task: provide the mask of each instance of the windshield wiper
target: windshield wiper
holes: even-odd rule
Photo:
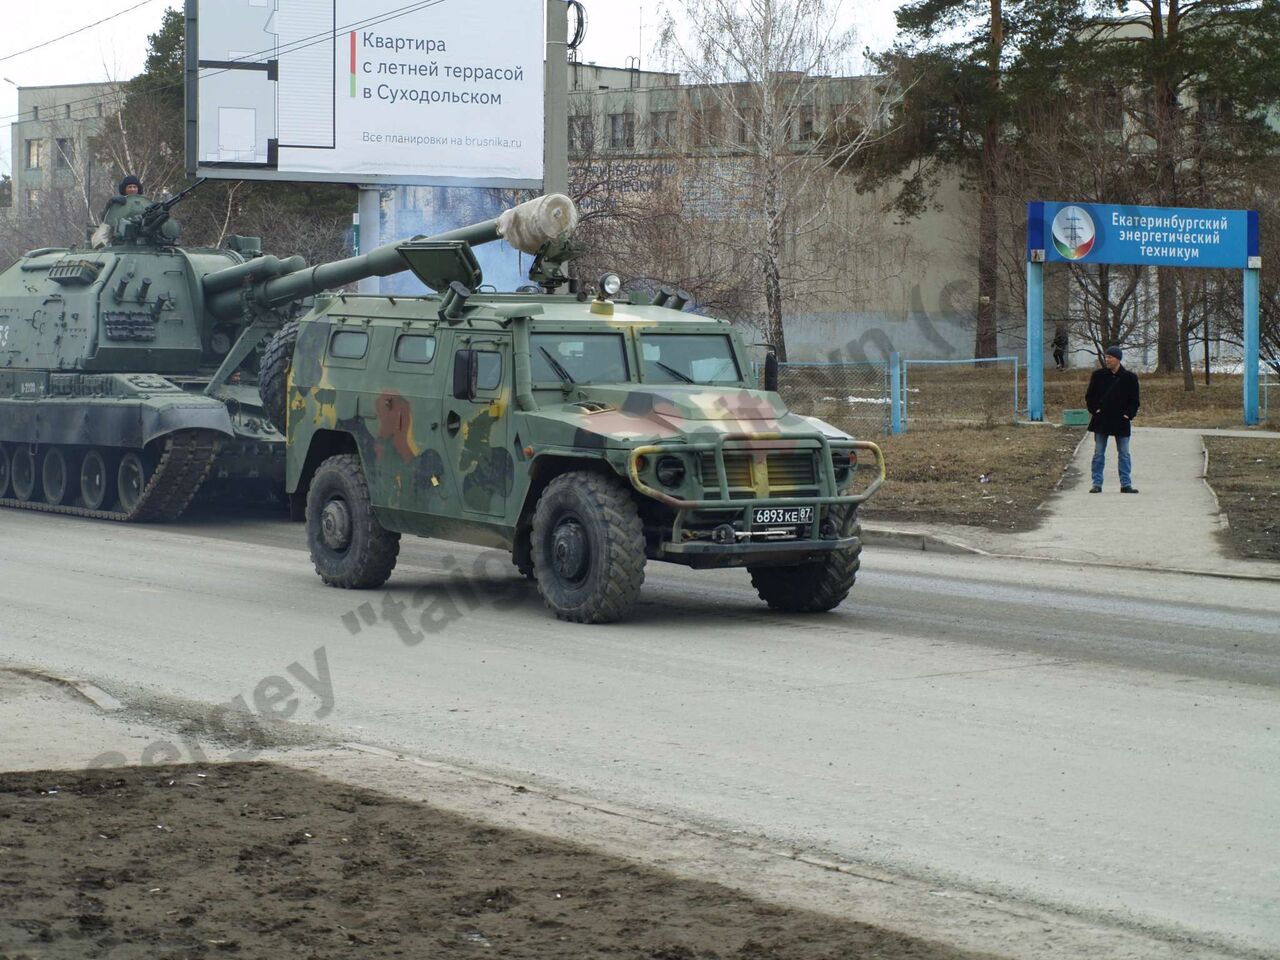
[[[649,361],[685,383],[692,384],[697,383],[693,378],[659,360]]]
[[[539,346],[539,349],[546,358],[555,373],[567,384],[571,384],[576,382],[574,379],[545,346]]]

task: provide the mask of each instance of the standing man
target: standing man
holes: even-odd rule
[[[1106,349],[1103,359],[1104,365],[1092,374],[1086,393],[1085,403],[1092,416],[1088,428],[1095,436],[1095,450],[1092,462],[1092,484],[1089,493],[1101,493],[1104,477],[1105,457],[1108,437],[1115,436],[1118,458],[1118,469],[1122,493],[1137,494],[1138,490],[1132,486],[1130,446],[1131,422],[1139,410],[1139,385],[1137,376],[1122,365],[1123,351],[1117,346],[1111,346]]]
[[[1052,342],[1053,350],[1053,356],[1056,369],[1063,372],[1066,368],[1066,352],[1068,344],[1068,337],[1065,327],[1060,325],[1056,328],[1055,336]]]

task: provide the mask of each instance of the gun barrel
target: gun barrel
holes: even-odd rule
[[[358,256],[291,271],[256,282],[252,299],[266,307],[274,307],[367,278],[392,275],[408,268],[398,249],[406,241],[398,240]],[[534,253],[542,243],[576,227],[577,215],[570,199],[556,194],[533,199],[504,212],[500,217],[428,237],[418,236],[412,240],[463,241],[473,246],[492,242],[504,237],[525,252]],[[206,282],[209,310],[219,317],[230,319],[240,314],[242,299],[238,285],[245,275],[241,273],[229,288],[209,289],[209,280],[248,267],[243,264],[209,275]]]

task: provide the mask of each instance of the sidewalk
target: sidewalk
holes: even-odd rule
[[[1036,530],[1012,534],[965,526],[909,523],[865,524],[869,542],[897,542],[927,550],[979,553],[1131,568],[1179,571],[1212,575],[1280,580],[1280,563],[1240,559],[1231,554],[1224,538],[1227,522],[1206,479],[1203,435],[1280,438],[1280,432],[1135,427],[1132,443],[1134,485],[1142,492],[1134,496],[1120,494],[1114,445],[1109,447],[1103,494],[1089,495],[1093,437],[1086,433],[1055,495],[1040,507],[1046,518]]]

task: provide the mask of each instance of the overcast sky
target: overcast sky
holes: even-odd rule
[[[140,7],[100,25],[29,53],[13,56],[17,52],[135,6],[140,0],[4,0],[4,29],[0,34],[0,141],[0,174],[11,171],[11,125],[17,118],[17,86],[64,84],[129,78],[142,70],[148,35],[156,30],[166,7],[181,8],[178,0],[145,0]],[[628,56],[639,55],[644,67],[658,66],[651,59],[652,45],[657,33],[660,0],[584,0],[589,20],[588,36],[580,52],[580,60],[622,66]],[[844,0],[844,19],[858,28],[861,47],[885,48],[893,37],[895,0]]]

